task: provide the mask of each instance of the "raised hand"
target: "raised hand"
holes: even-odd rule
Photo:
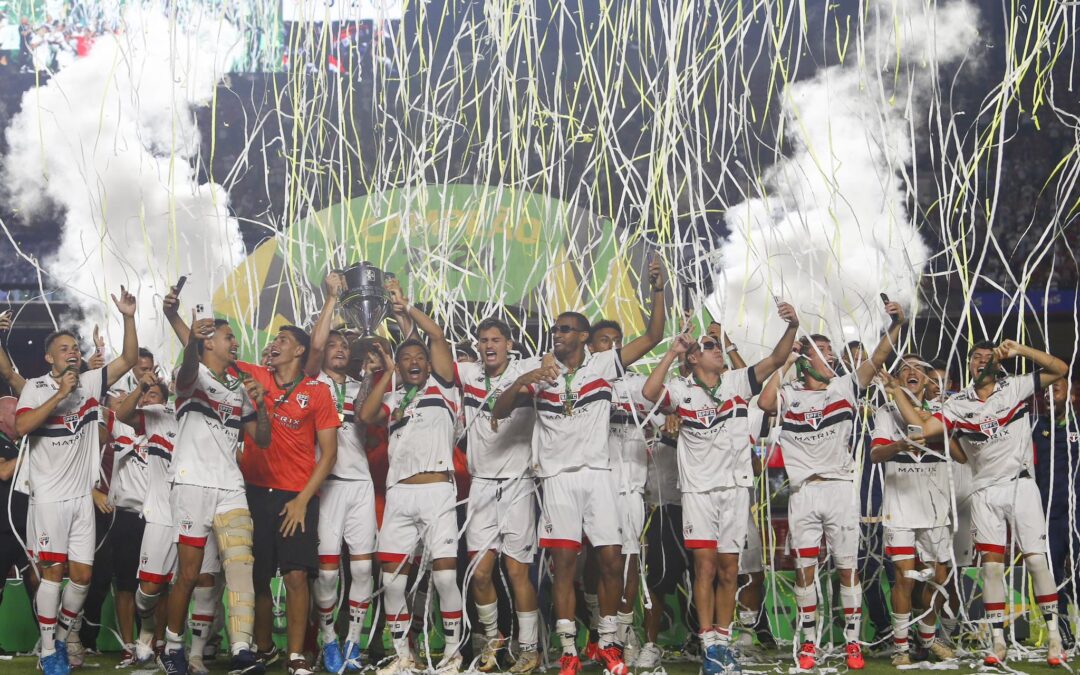
[[[673,341],[670,350],[674,353],[681,356],[686,354],[690,350],[694,343],[694,340],[690,337],[688,333],[684,332],[676,336]]]
[[[653,291],[659,291],[665,288],[667,281],[666,270],[659,256],[654,254],[650,258],[648,269],[648,274],[650,285]]]
[[[13,324],[13,318],[10,310],[0,312],[0,334],[9,331]]]
[[[212,337],[215,331],[215,320],[211,318],[198,319],[193,309],[190,335],[191,339],[203,341]]]
[[[328,295],[337,298],[346,290],[345,276],[338,271],[331,271],[327,276],[325,280]]]
[[[161,382],[156,373],[152,371],[145,372],[139,381],[139,384],[140,391],[144,393]]]
[[[1017,342],[1013,340],[1004,340],[994,349],[994,355],[997,361],[1001,361],[1007,359],[1021,356],[1022,346]]]
[[[111,296],[114,303],[119,311],[126,317],[133,317],[136,310],[136,299],[134,295],[127,291],[126,287],[120,286],[121,293],[118,299],[115,294]]]
[[[78,371],[74,368],[69,366],[61,375],[58,383],[59,387],[59,394],[62,399],[70,395],[76,388],[78,384]]]
[[[792,327],[798,327],[800,322],[797,314],[793,306],[785,302],[780,302],[778,305],[778,316]]]
[[[162,305],[163,312],[166,317],[178,316],[179,306],[178,294],[176,286],[170,286],[170,292],[164,297]]]
[[[244,388],[253,403],[257,407],[263,404],[266,391],[262,384],[256,378],[248,377],[243,380]]]
[[[885,302],[885,309],[891,318],[894,325],[898,324],[902,324],[906,322],[906,317],[900,304],[894,301]]]

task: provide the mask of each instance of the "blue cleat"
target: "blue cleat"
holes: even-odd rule
[[[243,649],[234,654],[231,659],[229,673],[232,675],[256,675],[266,672],[267,662],[259,658],[259,655],[254,651],[250,649]],[[267,654],[274,659],[272,662],[277,660],[277,651],[275,646]]]
[[[350,641],[346,641],[345,646],[345,667],[348,672],[358,672],[363,669],[362,657],[362,653],[358,644]]]
[[[70,672],[70,661],[66,641],[55,640],[54,645],[56,653],[60,655],[60,658],[64,665],[65,672]]]
[[[344,670],[345,663],[341,648],[336,639],[322,645],[322,657],[324,670],[329,673],[340,673]]]
[[[734,649],[726,645],[718,645],[718,652],[719,660],[721,664],[722,672],[729,673],[741,673],[742,669],[737,657],[737,654]]]
[[[188,670],[186,656],[183,648],[176,650],[163,650],[158,659],[158,667],[167,675],[188,675]]]
[[[66,651],[56,650],[52,654],[39,658],[39,666],[45,675],[69,675],[70,671],[69,667],[64,658]]]
[[[702,659],[702,675],[719,675],[723,672],[724,668],[719,650],[721,645],[710,645],[703,650]]]

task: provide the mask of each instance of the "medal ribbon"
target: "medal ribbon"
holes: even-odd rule
[[[405,410],[413,400],[419,391],[419,387],[414,385],[409,387],[409,388],[398,407],[394,413],[394,417],[397,421],[401,419]]]

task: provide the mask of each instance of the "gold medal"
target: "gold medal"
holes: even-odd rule
[[[490,425],[493,432],[497,432],[498,430],[498,420],[493,416],[492,415]]]
[[[345,419],[345,416],[343,412],[338,412],[339,423],[344,423]]]

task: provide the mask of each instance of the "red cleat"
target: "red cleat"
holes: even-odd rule
[[[804,670],[813,670],[816,664],[816,649],[814,643],[807,641],[802,644],[797,655],[797,661],[799,669]]]
[[[623,659],[622,648],[613,645],[598,650],[598,657],[600,662],[611,675],[627,675],[629,671]]]
[[[560,666],[559,675],[577,675],[581,670],[581,663],[579,658],[575,655],[564,654],[560,659],[559,664]]]
[[[861,670],[866,666],[860,645],[856,642],[849,642],[846,646],[846,661],[849,669],[856,670]]]
[[[600,663],[600,650],[597,641],[588,641],[584,650],[583,655],[585,658]]]

